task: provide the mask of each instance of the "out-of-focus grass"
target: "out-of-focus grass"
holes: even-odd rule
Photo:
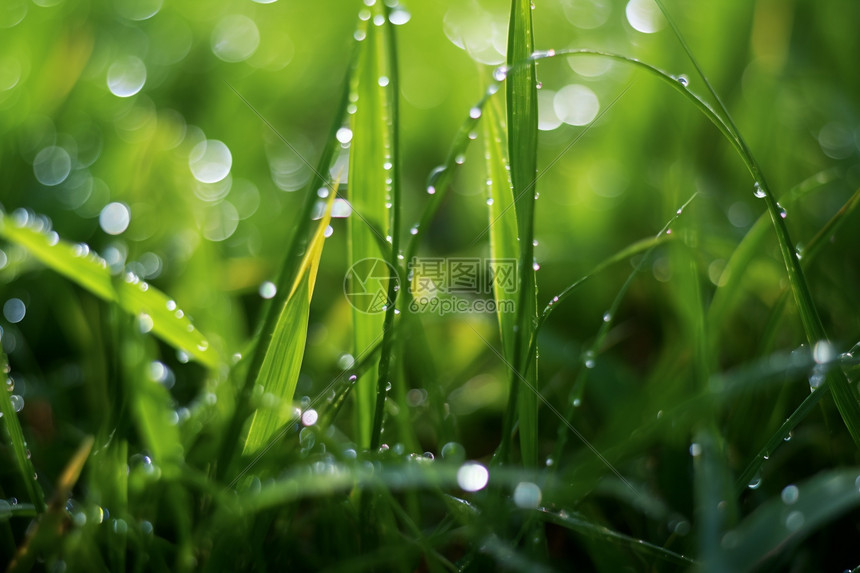
[[[857,435],[858,234],[854,210],[860,179],[859,76],[846,55],[860,51],[855,1],[664,3],[670,23],[652,0],[541,2],[358,3],[94,2],[8,0],[0,10],[0,164],[4,174],[0,261],[0,339],[12,369],[0,406],[0,564],[61,570],[319,569],[378,570],[586,569],[839,570],[856,567]],[[482,297],[517,300],[517,312],[434,313],[413,291],[425,276],[409,273],[414,260],[518,258],[519,289],[500,294],[498,276],[479,276]],[[390,264],[386,309],[375,316],[353,311],[343,291],[349,266],[370,255]],[[309,308],[290,297],[303,260],[314,261],[326,236]],[[254,424],[279,406],[301,410],[300,421],[272,415],[264,431]],[[289,360],[286,379],[265,366],[299,348]],[[345,167],[348,190],[327,185]],[[291,312],[308,332],[277,322]],[[499,450],[507,464],[489,464]]]

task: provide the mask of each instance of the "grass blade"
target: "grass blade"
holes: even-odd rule
[[[326,229],[330,221],[335,194],[331,193],[326,204],[325,212],[309,244],[304,258],[298,270],[298,275],[280,312],[256,382],[280,400],[281,407],[277,409],[259,409],[254,414],[244,443],[243,454],[252,454],[261,449],[285,422],[290,420],[293,412],[291,404],[301,367],[307,335],[310,306],[319,263],[322,254]]]
[[[576,514],[570,514],[566,512],[558,513],[543,509],[540,512],[547,521],[568,529],[586,537],[627,548],[640,553],[646,556],[658,558],[667,562],[679,565],[692,565],[696,562],[687,557],[654,544],[637,539],[594,523]]]
[[[399,207],[397,192],[397,164],[394,119],[396,112],[396,67],[393,62],[393,32],[387,18],[387,9],[378,1],[372,8],[372,19],[383,18],[382,26],[371,25],[371,20],[360,21],[358,36],[362,38],[352,80],[351,99],[356,101],[355,113],[351,115],[352,138],[349,162],[349,198],[354,214],[349,220],[349,258],[351,266],[367,258],[390,262],[396,257],[398,236],[396,227]],[[372,444],[376,414],[377,386],[381,371],[387,370],[389,348],[384,341],[380,354],[380,363],[369,369],[358,380],[355,388],[357,437],[360,445],[366,447]],[[378,290],[387,297],[385,313],[368,313],[353,307],[354,355],[360,355],[377,343],[380,336],[393,319],[393,281],[382,277]],[[349,274],[351,292],[359,292],[362,288],[354,272]],[[382,249],[386,236],[390,237],[391,249]],[[384,265],[380,264],[381,272],[386,273]]]
[[[533,263],[534,255],[534,228],[535,184],[537,172],[537,90],[535,64],[532,56],[534,49],[531,3],[523,0],[512,0],[508,34],[506,94],[508,141],[508,152],[519,235],[518,292],[516,323],[519,333],[514,342],[513,356],[514,360],[509,401],[504,423],[500,458],[503,463],[509,455],[509,437],[517,417],[522,458],[525,465],[536,466],[538,461],[538,398],[533,392],[517,393],[520,383],[518,373],[522,372],[537,390],[537,367],[526,360],[527,350],[524,343],[530,339],[537,320],[536,281]]]
[[[829,522],[860,504],[860,491],[855,480],[860,472],[858,467],[824,472],[798,485],[789,485],[783,489],[780,498],[770,500],[761,506],[735,529],[726,534],[724,544],[727,548],[725,556],[729,566],[728,570],[740,572],[762,569],[764,563],[811,534],[816,528]]]
[[[519,255],[518,232],[512,185],[508,168],[507,153],[499,100],[495,98],[485,106],[484,132],[486,145],[488,196],[490,228],[489,236],[491,265],[493,265],[493,286],[504,356],[508,362],[514,363],[515,329],[516,314],[507,311],[506,307],[517,305],[517,293],[506,282],[505,272],[510,270],[510,263],[515,265]]]
[[[756,193],[761,195],[772,220],[791,289],[793,293],[807,340],[811,346],[828,338],[810,291],[803,270],[797,257],[795,245],[792,240],[785,221],[785,211],[776,200],[757,161],[736,126],[727,108],[708,80],[673,19],[663,5],[662,0],[655,0],[663,13],[690,60],[703,80],[708,90],[717,102],[722,113],[722,121],[735,141],[741,157],[753,178],[756,186]],[[851,385],[842,370],[835,369],[828,372],[828,378],[836,405],[844,422],[856,445],[860,448],[860,393],[855,386]]]
[[[18,416],[11,402],[11,394],[6,391],[6,384],[0,391],[0,413],[2,413],[2,424],[6,431],[21,479],[27,491],[28,496],[39,513],[44,512],[46,507],[43,493],[36,480],[36,474],[30,458]],[[8,360],[4,352],[0,349],[0,371],[8,373]]]
[[[104,260],[89,251],[87,246],[75,245],[59,239],[54,232],[45,233],[35,227],[39,219],[28,217],[16,218],[2,214],[0,221],[0,237],[27,249],[35,258],[56,272],[64,276],[103,300],[115,303],[126,312],[139,318],[142,329],[149,329],[166,343],[183,352],[202,364],[211,368],[217,367],[222,361],[205,336],[198,330],[170,297],[131,274],[126,274],[122,280],[113,280]]]

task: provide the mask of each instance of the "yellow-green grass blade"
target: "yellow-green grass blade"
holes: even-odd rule
[[[317,165],[305,190],[305,199],[288,244],[285,256],[278,275],[275,296],[263,304],[262,317],[256,335],[249,345],[249,358],[241,390],[227,430],[224,435],[229,437],[222,443],[217,470],[222,472],[228,470],[235,448],[234,437],[239,436],[243,425],[250,413],[249,402],[264,359],[272,340],[279,315],[298,273],[312,221],[313,210],[318,200],[317,190],[327,186],[329,193],[336,194],[337,188],[326,176],[340,146],[336,136],[346,117],[350,90],[351,66],[345,75],[342,95]],[[356,58],[356,51],[352,51],[352,59]]]
[[[335,193],[330,193],[325,211],[311,240],[298,271],[298,275],[281,310],[269,345],[264,356],[257,380],[264,390],[280,400],[281,407],[272,409],[258,409],[253,416],[244,443],[243,454],[252,454],[262,449],[281,427],[293,417],[292,401],[301,368],[306,341],[311,299],[325,239],[325,231],[329,224]]]
[[[497,308],[497,315],[505,358],[509,363],[514,363],[514,346],[516,315],[507,309],[517,304],[517,294],[508,281],[512,265],[516,268],[519,250],[516,212],[513,207],[514,199],[507,158],[507,150],[500,101],[494,97],[485,107],[484,132],[488,193],[490,259],[493,270],[493,287]]]
[[[349,260],[351,266],[366,259],[376,259],[379,271],[387,275],[384,262],[392,258],[389,249],[382,249],[386,236],[390,236],[392,243],[397,239],[390,220],[392,209],[397,210],[392,194],[396,173],[395,159],[392,155],[393,143],[392,113],[395,93],[392,87],[394,75],[388,47],[392,32],[386,16],[386,9],[380,1],[372,6],[372,19],[360,22],[357,36],[361,38],[357,63],[352,76],[351,99],[356,107],[350,121],[353,135],[350,148],[348,190],[353,213],[349,220]],[[376,405],[379,364],[367,370],[357,381],[355,390],[356,404],[355,413],[357,440],[362,447],[369,447],[371,442]],[[365,309],[353,308],[354,356],[362,355],[381,340],[386,317],[381,308]],[[355,273],[350,273],[348,289],[353,293],[361,290]],[[383,278],[378,285],[380,293],[387,293],[390,285]],[[371,25],[371,21],[381,18],[385,21],[381,26]]]
[[[514,342],[514,358],[509,403],[505,418],[500,459],[504,462],[509,453],[506,444],[517,417],[522,459],[525,465],[536,466],[538,458],[538,399],[534,391],[517,392],[523,375],[537,391],[537,367],[526,361],[527,351],[526,345],[535,327],[537,316],[536,289],[533,259],[535,184],[537,172],[537,90],[535,64],[532,56],[534,49],[531,2],[523,0],[512,0],[508,34],[506,94],[508,142],[508,153],[519,234],[518,301],[516,311],[518,334]]]
[[[169,345],[184,352],[190,357],[208,367],[214,368],[222,363],[221,357],[210,345],[208,339],[193,324],[172,299],[162,292],[129,273],[114,281],[104,260],[89,251],[88,247],[73,244],[59,239],[55,232],[44,232],[36,228],[19,224],[14,218],[3,214],[0,220],[0,237],[24,248],[43,264],[102,299],[116,304],[126,312],[137,317],[143,330],[152,332]]]

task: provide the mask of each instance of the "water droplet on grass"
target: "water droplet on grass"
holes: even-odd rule
[[[493,77],[495,80],[500,82],[506,79],[508,73],[510,69],[508,67],[503,65],[496,68],[493,72]]]
[[[764,198],[766,195],[764,191],[758,182],[754,182],[754,196],[757,198]]]
[[[9,397],[13,408],[15,412],[20,412],[24,408],[25,402],[23,397],[19,395],[13,395]]]
[[[482,109],[476,106],[477,107],[472,107],[469,112],[469,116],[473,119],[477,119],[481,117],[482,113]]]
[[[389,20],[392,24],[397,26],[405,24],[411,19],[411,13],[399,6],[392,10],[389,16]]]
[[[687,87],[689,84],[689,79],[686,75],[682,74],[676,77],[677,81],[684,87]]]

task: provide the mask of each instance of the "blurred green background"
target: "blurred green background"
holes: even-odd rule
[[[295,1],[3,0],[0,15],[0,200],[8,213],[20,208],[46,216],[62,239],[87,243],[117,268],[127,267],[171,295],[221,350],[240,352],[258,317],[261,283],[274,278],[315,164],[341,92],[361,3],[342,0]],[[696,191],[699,195],[673,229],[694,252],[706,304],[714,294],[729,256],[763,210],[741,161],[714,127],[676,92],[627,66],[592,57],[557,57],[538,63],[541,125],[536,233],[540,306],[606,257],[638,239],[653,236]],[[787,221],[795,242],[807,242],[860,185],[860,33],[860,4],[855,0],[730,0],[719,2],[665,1],[779,196],[811,177],[816,189],[788,208]],[[94,408],[111,377],[110,365],[92,357],[107,343],[95,317],[109,311],[93,298],[40,266],[18,248],[0,244],[0,301],[21,300],[27,311],[21,320],[12,305],[0,323],[33,441],[33,457],[53,480],[67,456],[55,456],[99,424]],[[405,230],[416,220],[426,203],[426,176],[446,157],[456,132],[504,59],[509,5],[499,0],[413,0],[400,9],[399,42]],[[615,444],[655,412],[636,411],[644,394],[652,405],[690,389],[691,380],[671,377],[690,361],[680,301],[687,286],[668,249],[659,251],[646,274],[635,280],[611,331],[577,427],[600,444]],[[633,56],[688,80],[691,90],[705,95],[704,86],[654,5],[642,0],[536,0],[534,14],[537,49],[595,48]],[[507,372],[469,325],[495,341],[495,318],[488,314],[424,320],[441,387],[471,458],[486,455],[495,447],[507,391]],[[760,341],[786,277],[773,236],[743,278],[743,298],[716,322],[719,367],[725,370],[775,349],[791,350],[804,340],[791,304],[774,341]],[[550,401],[565,401],[583,346],[591,341],[631,266],[610,267],[554,313],[541,340],[541,389]],[[339,218],[325,251],[313,305],[307,357],[297,395],[311,395],[325,385],[343,354],[350,352],[349,308],[341,292],[346,265],[346,223]],[[843,351],[856,342],[860,328],[857,295],[860,284],[860,226],[850,221],[809,270],[810,285],[830,336]],[[420,252],[426,256],[484,256],[487,251],[483,150],[473,145]],[[724,428],[739,469],[809,390],[795,379],[783,392],[741,402],[726,415]],[[767,471],[801,478],[851,444],[830,405],[816,413],[831,424],[811,425],[789,460],[773,462]],[[643,452],[638,460],[677,507],[690,511],[689,485],[670,492],[674,472],[686,472],[686,429],[665,437],[678,451],[675,457]],[[177,382],[172,391],[178,405],[189,403],[207,383],[202,371],[161,348]],[[421,415],[421,400],[412,406],[424,448],[439,447],[438,427]],[[544,415],[549,452],[558,421]]]

